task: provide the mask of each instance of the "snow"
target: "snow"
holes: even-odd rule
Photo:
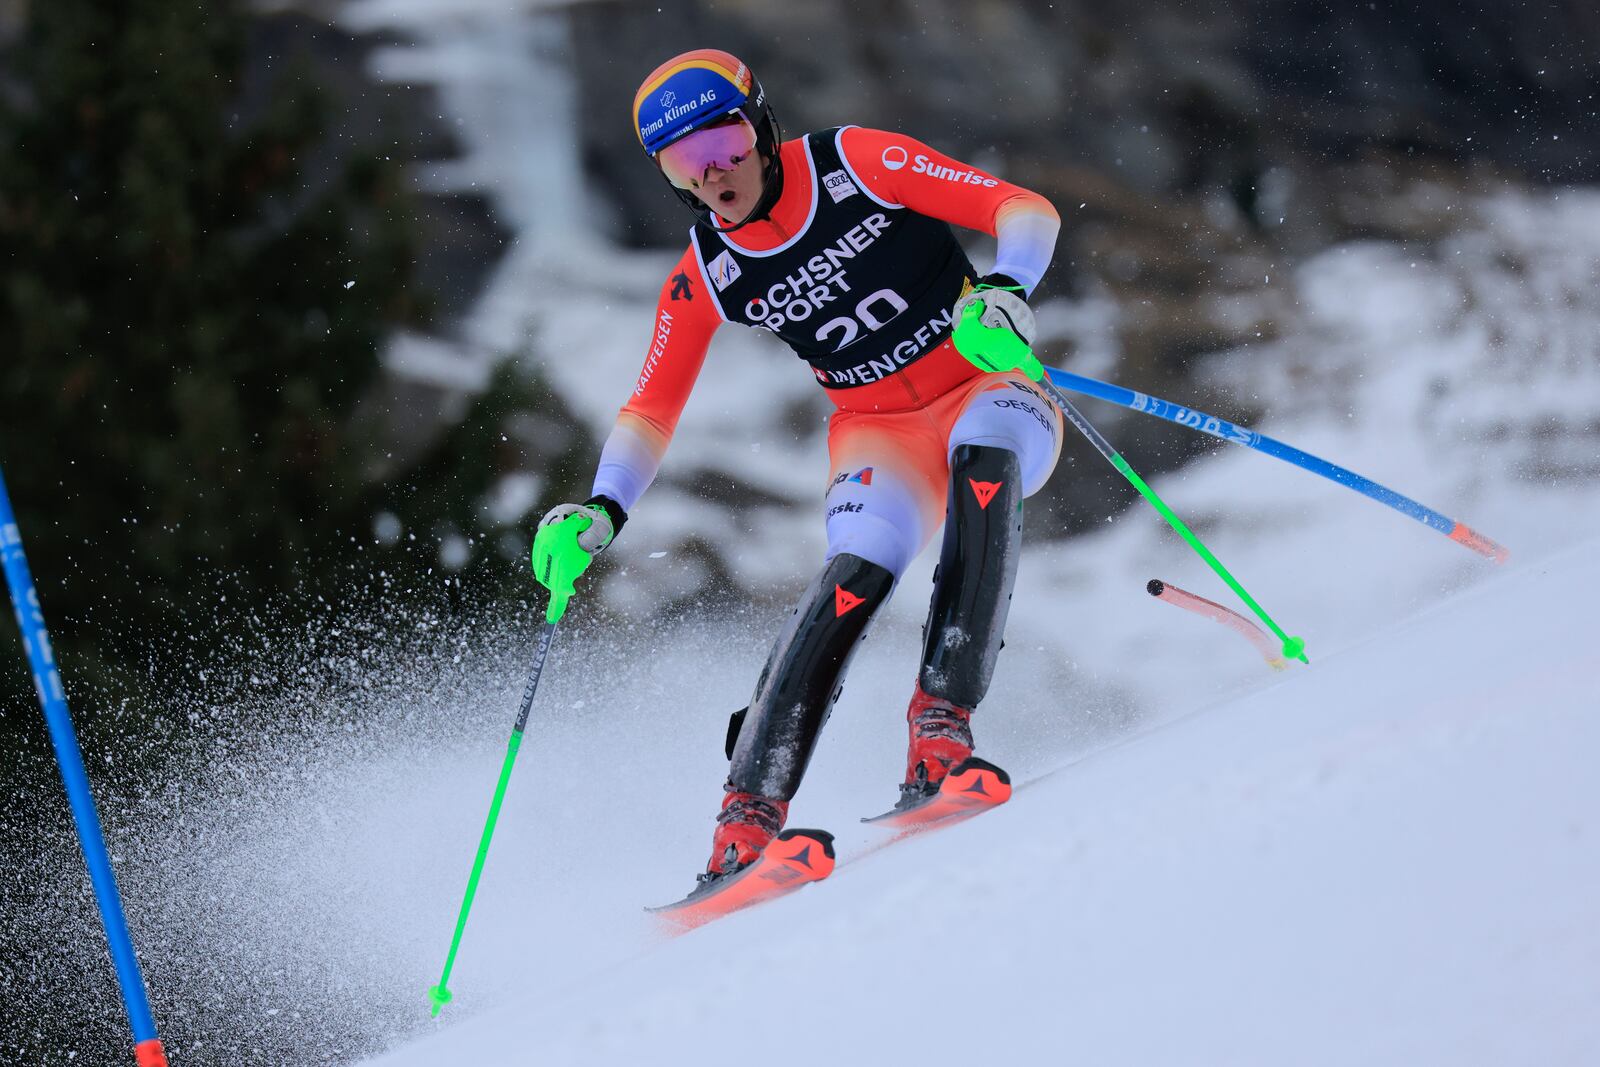
[[[1600,732],[1590,668],[1573,652],[1597,636],[1582,590],[1600,584],[1600,542],[1591,541],[1536,565],[1522,566],[1251,691],[1146,727],[1022,783],[1008,809],[877,852],[870,831],[838,821],[840,867],[829,882],[674,940],[640,943],[635,957],[605,966],[535,948],[522,964],[530,976],[561,972],[560,981],[371,1062],[373,1067],[452,1063],[702,1063],[718,1048],[758,1047],[763,1063],[813,1063],[821,1048],[848,1062],[894,1062],[935,1052],[940,1062],[1247,1063],[1591,1063],[1600,1052],[1600,852],[1596,848]],[[575,886],[558,901],[500,887],[528,904],[521,925],[557,927],[604,922]],[[483,993],[466,959],[453,984],[460,1003]],[[624,877],[643,903],[657,879]],[[803,824],[818,807],[796,805]]]
[[[440,1023],[426,1015],[526,672],[532,623],[483,618],[464,639],[433,619],[339,616],[332,634],[271,634],[247,673],[264,693],[206,692],[194,704],[207,759],[104,814],[165,1037],[189,1062],[255,1062],[230,1050],[295,1048],[308,1063],[391,1049],[372,1063],[712,1063],[751,1046],[766,1060],[1160,1063],[1600,1063],[1595,683],[1583,666],[1598,633],[1584,596],[1596,587],[1600,521],[1600,194],[1553,189],[1463,203],[1459,231],[1431,247],[1365,241],[1331,248],[1297,267],[1284,291],[1230,295],[1216,313],[1274,320],[1277,339],[1205,360],[1206,389],[1267,413],[1255,428],[1368,476],[1483,531],[1514,553],[1500,569],[1408,518],[1271,458],[1228,445],[1152,484],[1290,633],[1305,636],[1312,665],[1273,675],[1240,637],[1147,597],[1150,577],[1238,606],[1152,511],[1113,499],[1074,502],[1105,522],[1093,533],[1062,542],[1034,510],[996,683],[974,722],[982,754],[1011,769],[1021,787],[1007,810],[888,849],[856,820],[893,800],[935,549],[918,559],[860,650],[791,817],[838,833],[842,866],[830,883],[675,940],[661,940],[642,908],[683,894],[705,859],[722,779],[725,717],[746,702],[791,598],[821,562],[824,402],[803,367],[769,338],[727,329],[718,337],[663,471],[556,638]],[[531,357],[570,409],[602,436],[640,368],[669,253],[620,253],[578,225],[587,213],[536,213],[538,203],[581,199],[560,29],[531,3],[369,0],[346,9],[352,24],[419,38],[377,58],[388,77],[433,81],[467,141],[468,158],[418,174],[427,189],[479,188],[518,232],[457,336],[395,339],[390,366],[465,392],[481,390],[501,360]],[[75,846],[65,838],[38,911],[16,915],[85,974],[104,961],[92,915],[63,907],[83,894]],[[1040,307],[1041,327],[1074,340],[1077,372],[1116,379],[1118,306],[1098,292]],[[767,602],[656,617],[661,605],[702,587],[707,543]],[[1086,400],[1081,409],[1119,446],[1183,430]],[[763,488],[771,503],[735,512],[695,491],[696,479],[721,475]],[[502,482],[483,504],[507,515],[527,507],[542,471]],[[63,999],[121,1033],[115,1000]],[[1104,462],[1074,437],[1062,464]],[[276,732],[230,734],[234,720],[278,723]]]
[[[291,1031],[307,1050],[393,1050],[375,1063],[704,1063],[753,1044],[765,1060],[995,1059],[1108,1063],[1587,1063],[1600,1061],[1596,885],[1593,684],[1579,665],[1597,630],[1574,591],[1595,588],[1600,392],[1600,196],[1573,189],[1463,203],[1461,229],[1433,247],[1361,242],[1330,248],[1295,269],[1284,291],[1234,296],[1223,313],[1271,318],[1277,339],[1205,360],[1206,389],[1267,413],[1254,428],[1352,469],[1475,527],[1513,550],[1500,569],[1417,523],[1313,475],[1230,445],[1152,484],[1290,633],[1305,636],[1312,665],[1274,676],[1238,636],[1147,597],[1150,577],[1234,604],[1205,568],[1143,504],[1118,515],[1116,498],[1074,502],[1105,521],[1094,533],[1061,542],[1034,511],[997,679],[975,722],[982,754],[1011,769],[1022,786],[1008,810],[884,851],[856,820],[893,800],[934,552],[917,560],[859,652],[791,817],[838,833],[842,867],[831,883],[674,941],[661,941],[642,907],[681,896],[704,861],[723,776],[726,715],[744,704],[794,594],[821,562],[824,402],[794,357],[752,332],[722,331],[662,471],[555,642],[451,986],[457,997],[436,1025],[426,1015],[525,672],[529,627],[483,622],[464,651],[386,638],[341,688],[290,690],[281,698],[298,731],[185,783],[186,843],[206,860],[164,865],[158,848],[132,859],[130,913],[206,965],[169,963],[168,984],[226,991],[240,1046],[259,1043],[260,1006],[321,1005]],[[570,409],[602,436],[639,370],[669,253],[622,254],[559,219],[529,216],[457,338],[395,345],[394,361],[468,390],[509,353],[527,352]],[[465,66],[459,34],[528,40],[486,4],[430,28],[432,69],[473,131],[470,162],[421,176],[430,185],[483,182],[506,218],[521,219],[517,156],[546,152],[540,179],[573,196],[566,115],[525,116],[494,102],[512,65]],[[1118,308],[1102,293],[1040,307],[1040,321],[1073,338],[1080,372],[1116,379]],[[704,544],[766,602],[655,615],[712,574]],[[1184,430],[1084,400],[1082,409],[1120,447]],[[695,488],[721,475],[763,488],[772,503],[735,512]],[[1074,437],[1062,463],[1104,462]]]

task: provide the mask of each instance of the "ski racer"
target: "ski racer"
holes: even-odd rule
[[[533,546],[533,567],[559,614],[592,557],[610,545],[657,472],[716,330],[726,322],[770,330],[797,352],[835,407],[827,423],[830,472],[824,503],[827,549],[823,565],[782,627],[747,708],[734,714],[727,733],[730,765],[703,885],[748,866],[782,829],[855,647],[906,569],[943,521],[944,533],[919,670],[908,706],[909,745],[901,804],[916,803],[974,750],[970,718],[990,686],[1019,563],[1023,499],[1043,486],[1060,455],[1062,414],[1032,383],[1043,373],[1029,350],[1035,322],[1025,299],[1047,268],[1060,224],[1049,201],[901,134],[847,126],[784,140],[761,85],[747,65],[726,52],[704,49],[678,55],[655,69],[639,87],[632,110],[641,146],[696,218],[687,248],[662,286],[643,368],[601,452],[589,501],[555,507],[541,520]],[[952,224],[992,234],[998,241],[994,269],[980,276],[952,234]]]

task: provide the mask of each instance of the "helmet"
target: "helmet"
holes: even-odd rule
[[[746,64],[727,52],[711,49],[698,49],[675,56],[656,68],[641,84],[633,103],[636,132],[645,151],[653,158],[662,148],[717,119],[735,111],[741,112],[758,132],[758,148],[768,156],[776,138],[775,121],[760,84]]]
[[[637,137],[645,151],[653,160],[662,149],[702,127],[737,111],[755,130],[757,152],[769,162],[762,198],[742,225],[765,214],[781,188],[781,167],[777,149],[780,138],[779,126],[759,81],[745,63],[725,51],[699,48],[668,59],[645,78],[634,98],[633,115]],[[711,221],[711,211],[689,192],[674,188],[675,193],[712,227],[727,230]]]

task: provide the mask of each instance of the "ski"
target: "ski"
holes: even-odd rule
[[[648,910],[683,930],[690,930],[735,911],[784,895],[800,887],[826,878],[834,870],[835,858],[832,835],[824,831],[809,829],[789,829],[780,833],[751,864],[732,874],[701,885],[681,901]]]
[[[1012,791],[1009,775],[1002,768],[976,757],[970,757],[952,769],[941,784],[938,791],[908,805],[898,805],[886,813],[861,820],[866,823],[893,829],[912,831],[938,823],[957,821],[996,807],[1008,801]]]

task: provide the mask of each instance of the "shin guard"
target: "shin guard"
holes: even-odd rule
[[[831,707],[842,691],[841,678],[874,613],[888,599],[896,580],[890,571],[847,552],[834,557],[810,586],[781,633],[758,682],[750,706],[730,731],[730,789],[785,801],[794,797]]]
[[[952,455],[950,493],[941,553],[929,615],[924,634],[925,645],[919,680],[923,691],[969,711],[982,700],[990,684],[1002,639],[1020,555],[1023,495],[1019,459],[1011,450],[981,445],[961,445]]]

